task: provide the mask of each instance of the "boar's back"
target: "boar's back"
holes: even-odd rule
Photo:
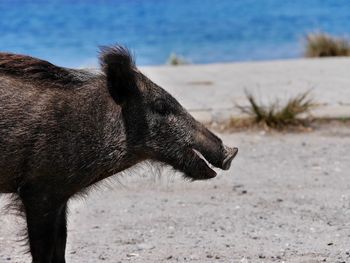
[[[28,56],[8,53],[0,53],[0,76],[10,76],[22,80],[32,82],[37,85],[64,88],[68,88],[74,86],[79,86],[85,83],[89,79],[95,76],[95,73],[84,70],[79,70],[60,67],[54,65],[46,61]]]

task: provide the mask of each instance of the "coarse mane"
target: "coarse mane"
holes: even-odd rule
[[[47,85],[59,87],[68,87],[71,85],[76,85],[83,84],[85,80],[94,74],[83,70],[70,69],[57,66],[52,64],[47,61],[41,60],[30,56],[8,53],[0,53],[0,75],[6,75],[14,77],[20,80],[36,82],[35,83],[41,85]]]
[[[120,45],[116,45],[112,46],[101,46],[100,49],[100,57],[99,55],[100,63],[101,67],[103,71],[106,71],[108,66],[113,67],[119,67],[125,71],[131,71],[136,68],[136,67],[133,55],[131,53],[127,48]]]
[[[130,94],[136,92],[135,88],[136,84],[135,85],[138,72],[133,57],[128,49],[122,46],[118,45],[112,46],[104,46],[100,48],[100,54],[99,58],[101,69],[106,77],[108,90],[115,101],[119,103]]]

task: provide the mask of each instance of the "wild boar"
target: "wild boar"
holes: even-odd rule
[[[182,172],[184,176],[193,180],[211,179],[217,175],[208,165],[204,158],[214,166],[225,170],[229,169],[232,160],[237,153],[237,148],[226,147],[219,138],[198,122],[168,93],[149,79],[138,70],[128,49],[120,46],[102,47],[100,55],[101,72],[94,73],[84,70],[70,69],[56,66],[46,61],[23,55],[0,53],[0,193],[12,193],[16,197],[16,204],[25,214],[30,251],[34,263],[65,263],[67,200],[98,182],[145,160],[151,160],[167,164]]]

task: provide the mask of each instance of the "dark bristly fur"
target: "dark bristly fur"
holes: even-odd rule
[[[116,70],[121,65],[121,69],[124,69],[125,73],[131,72],[134,69],[136,69],[135,61],[134,61],[133,57],[128,49],[124,47],[120,46],[101,46],[100,49],[100,57],[99,55],[101,68],[106,72],[108,67],[116,67]]]
[[[193,180],[209,179],[217,175],[193,150],[197,150],[214,166],[227,170],[238,149],[224,146],[221,140],[192,118],[184,108],[169,94],[146,77],[137,69],[130,53],[126,48],[115,46],[101,48],[100,61],[102,72],[100,73],[58,67],[48,62],[27,56],[4,53],[0,53],[0,192],[14,195],[13,203],[21,214],[25,214],[30,250],[34,263],[65,263],[67,201],[72,197],[81,194],[98,182],[146,160],[155,161],[171,166]]]
[[[127,96],[132,90],[128,89],[119,90],[118,87],[114,87],[115,84],[122,86],[134,86],[136,79],[136,73],[135,75],[136,68],[135,63],[128,49],[120,46],[112,46],[114,47],[103,46],[100,50],[100,63],[102,71],[106,74],[107,78],[107,84],[109,91],[113,98],[115,100],[119,102],[121,98]]]
[[[63,88],[67,85],[83,85],[83,79],[79,78],[79,74],[73,74],[79,72],[75,70],[58,67],[46,61],[35,58],[29,56],[7,53],[0,53],[0,75],[8,75],[30,81],[34,81],[42,86],[46,84],[51,83],[51,87],[57,86]]]

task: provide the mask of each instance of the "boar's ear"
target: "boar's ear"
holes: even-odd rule
[[[99,57],[102,70],[105,74],[107,79],[107,83],[109,91],[114,100],[118,103],[123,103],[132,92],[132,89],[135,89],[135,83],[136,85],[135,77],[136,67],[132,56],[127,48],[120,46],[113,46],[111,47],[101,47],[100,50],[100,57]]]

